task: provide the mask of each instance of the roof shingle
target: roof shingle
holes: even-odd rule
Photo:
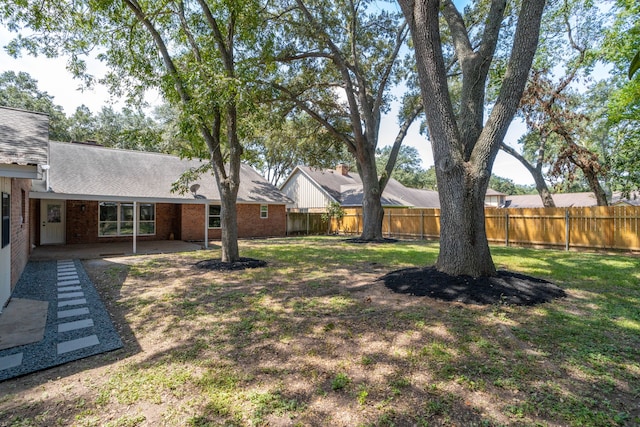
[[[196,168],[205,164],[200,160],[185,160],[174,156],[156,153],[112,149],[99,146],[71,143],[50,142],[50,168],[49,173],[50,193],[94,199],[104,197],[134,199],[175,200],[190,201],[201,200],[201,203],[221,200],[217,185],[211,172],[205,173],[192,183],[201,185],[197,191],[197,200],[192,193],[182,194],[171,192],[172,184],[180,178],[181,174],[191,168]],[[237,202],[283,204],[291,202],[288,198],[250,167],[242,164]],[[34,192],[46,192],[44,181],[34,181]]]
[[[0,164],[37,165],[43,165],[47,164],[47,147],[49,127],[49,119],[46,114],[33,112],[0,106]]]

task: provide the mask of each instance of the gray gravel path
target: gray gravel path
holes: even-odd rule
[[[59,365],[87,357],[121,348],[123,345],[97,292],[78,259],[60,261],[29,261],[17,285],[12,297],[45,301],[49,301],[47,320],[44,337],[42,341],[0,351],[0,381]]]

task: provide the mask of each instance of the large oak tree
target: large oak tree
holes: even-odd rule
[[[324,127],[330,135],[345,145],[354,158],[363,188],[363,230],[360,237],[364,240],[383,240],[382,223],[384,213],[381,202],[381,196],[390,177],[400,148],[410,126],[423,110],[419,103],[404,109],[399,130],[394,141],[388,141],[394,145],[383,170],[376,168],[376,156],[382,115],[388,112],[392,99],[391,90],[401,78],[402,65],[400,56],[408,31],[401,14],[382,9],[374,2],[367,0],[354,1],[344,0],[329,2],[314,0],[292,0],[282,2],[287,12],[278,13],[282,39],[276,57],[281,65],[278,80],[274,84],[289,102],[294,103],[296,109],[305,112]]]
[[[433,151],[441,208],[441,227],[440,250],[436,266],[440,271],[454,275],[488,276],[496,274],[485,231],[484,200],[493,164],[501,143],[516,112],[531,66],[538,42],[541,18],[545,4],[545,0],[522,0],[517,19],[517,24],[511,45],[511,50],[497,97],[490,110],[486,110],[486,92],[488,77],[500,37],[500,32],[507,5],[506,0],[492,0],[486,14],[483,29],[476,34],[468,28],[462,16],[451,0],[398,0],[411,31],[428,129]],[[453,40],[455,55],[460,66],[461,80],[459,102],[454,106],[449,89],[443,51],[441,17],[445,22]],[[477,34],[477,43],[471,43]]]
[[[73,2],[43,1],[25,1],[17,5],[5,3],[0,7],[0,18],[14,29],[24,24],[34,32],[30,35],[17,38],[8,48],[16,54],[22,49],[51,56],[64,54],[70,57],[69,69],[90,82],[82,57],[92,49],[99,47],[100,57],[111,69],[104,80],[111,88],[113,94],[136,97],[149,88],[157,88],[178,113],[181,135],[192,143],[185,155],[196,156],[206,153],[217,182],[221,200],[222,260],[231,263],[239,258],[236,203],[240,179],[242,121],[251,115],[255,77],[264,73],[257,53],[261,44],[261,3],[257,0],[182,0],[154,1],[124,0],[115,2],[86,0]]]

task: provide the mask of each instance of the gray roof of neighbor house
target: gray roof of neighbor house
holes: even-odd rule
[[[47,147],[49,128],[49,119],[47,114],[33,112],[0,106],[0,164],[37,165],[43,165],[47,164]]]
[[[485,195],[488,196],[507,196],[507,194],[505,193],[500,192],[491,188],[488,188]]]
[[[640,206],[640,191],[631,191],[628,197],[624,197],[623,192],[613,192],[610,203],[612,205],[623,205]]]
[[[552,195],[556,207],[582,207],[597,206],[597,201],[594,194],[591,192],[581,192],[579,193],[560,193]],[[534,208],[543,207],[542,200],[538,194],[532,194],[530,195],[515,195],[506,197],[506,208]]]
[[[287,180],[288,181],[297,171],[304,174],[312,180],[331,197],[345,207],[352,206],[362,206],[363,194],[362,182],[358,173],[350,173],[344,175],[332,169],[322,169],[305,166],[297,166]],[[427,208],[440,207],[438,193],[434,191],[407,188],[395,179],[390,179],[381,197],[382,205],[388,207],[422,207]]]
[[[174,156],[156,153],[112,149],[90,144],[50,142],[50,150],[49,191],[45,190],[46,180],[34,181],[32,197],[41,198],[58,198],[82,200],[121,201],[133,200],[178,203],[197,203],[201,204],[215,202],[220,200],[219,192],[212,171],[204,173],[190,184],[200,184],[195,196],[189,192],[182,194],[171,192],[172,184],[179,179],[184,171],[201,166],[205,162],[198,160],[184,160]],[[239,203],[287,204],[292,202],[287,197],[249,166],[241,165],[240,186],[237,199]]]

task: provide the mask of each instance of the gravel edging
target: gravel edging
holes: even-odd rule
[[[49,302],[45,331],[43,340],[37,343],[28,344],[0,351],[0,357],[15,355],[22,353],[22,363],[16,367],[0,370],[0,381],[56,366],[91,356],[121,348],[123,344],[94,286],[79,260],[73,260],[74,264],[86,303],[81,306],[89,309],[89,315],[58,319],[57,261],[29,261],[21,276],[12,295],[13,298],[22,298],[45,301]],[[87,336],[96,335],[100,343],[58,355],[58,344]],[[58,332],[58,325],[83,319],[88,317],[93,320],[93,326],[66,332]]]

